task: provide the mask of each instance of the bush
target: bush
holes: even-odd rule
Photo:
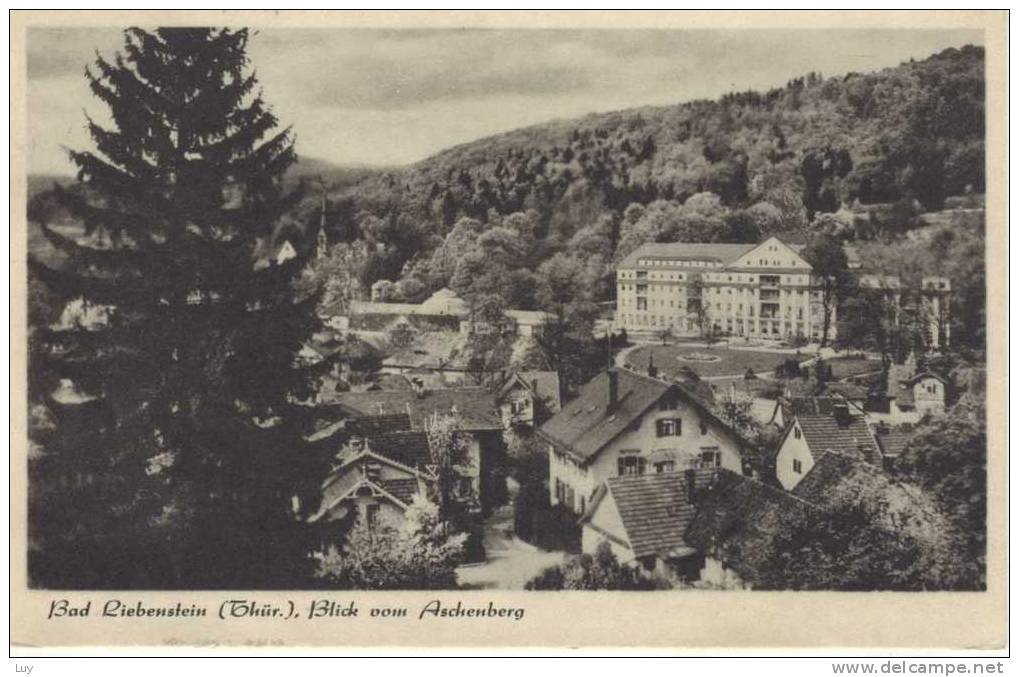
[[[671,587],[667,581],[653,579],[638,568],[621,565],[607,542],[603,541],[598,547],[594,555],[582,554],[571,558],[562,566],[548,568],[525,585],[525,590],[652,590]]]

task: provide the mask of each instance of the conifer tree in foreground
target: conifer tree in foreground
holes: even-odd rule
[[[96,151],[69,153],[78,170],[79,190],[60,191],[61,200],[85,226],[87,236],[72,240],[44,226],[45,235],[64,254],[63,266],[30,261],[30,271],[64,303],[82,298],[85,308],[108,308],[107,321],[67,323],[34,328],[31,365],[32,396],[47,412],[32,465],[33,488],[30,500],[30,575],[35,585],[46,587],[124,587],[241,588],[297,586],[311,574],[311,543],[300,516],[315,508],[329,453],[308,443],[315,381],[328,364],[300,365],[297,352],[317,327],[314,296],[296,297],[292,286],[313,247],[280,264],[271,255],[273,226],[297,199],[283,190],[282,175],[296,159],[289,129],[280,130],[247,69],[247,30],[188,29],[128,30],[122,53],[109,62],[101,57],[85,72],[94,95],[108,107],[114,124],[106,128],[87,120]],[[55,397],[61,386],[74,392],[75,402]]]

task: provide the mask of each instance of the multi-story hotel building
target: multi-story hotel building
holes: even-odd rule
[[[696,336],[711,330],[717,333],[758,338],[789,338],[799,336],[809,339],[820,339],[822,330],[823,311],[820,292],[814,288],[811,266],[798,253],[801,246],[787,244],[773,237],[760,244],[657,243],[643,245],[624,259],[617,268],[617,295],[616,326],[631,332],[657,332],[668,329],[674,334]],[[835,337],[835,314],[833,310],[828,338]]]
[[[708,332],[752,338],[820,340],[823,331],[824,311],[820,286],[810,264],[799,255],[802,245],[790,245],[773,236],[760,244],[654,243],[642,245],[617,266],[616,328],[633,333],[658,333],[668,329],[675,336],[700,336]],[[860,287],[883,296],[898,312],[912,309],[926,325],[927,344],[935,349],[949,342],[948,303],[951,287],[948,278],[925,276],[917,293],[903,298],[898,277],[863,274],[858,276]],[[846,246],[848,266],[862,273],[857,250]],[[832,308],[828,335],[829,341],[837,337],[837,308]]]

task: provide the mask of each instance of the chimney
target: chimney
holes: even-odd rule
[[[608,382],[608,406],[610,410],[615,408],[618,402],[618,372],[614,369],[607,370]]]
[[[835,403],[832,408],[832,416],[840,427],[847,427],[850,422],[850,414],[848,404],[844,403]]]
[[[652,378],[657,378],[658,374],[658,369],[654,365],[653,354],[652,350],[649,355],[649,361],[647,371],[647,375]]]
[[[413,391],[418,399],[424,399],[426,392],[424,384],[423,379],[416,377],[412,377],[409,379]]]

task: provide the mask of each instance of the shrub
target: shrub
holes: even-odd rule
[[[548,568],[525,585],[525,590],[653,590],[671,586],[665,580],[655,580],[638,568],[621,565],[607,542],[603,541],[598,547],[594,555],[582,554],[571,558],[562,566]]]

